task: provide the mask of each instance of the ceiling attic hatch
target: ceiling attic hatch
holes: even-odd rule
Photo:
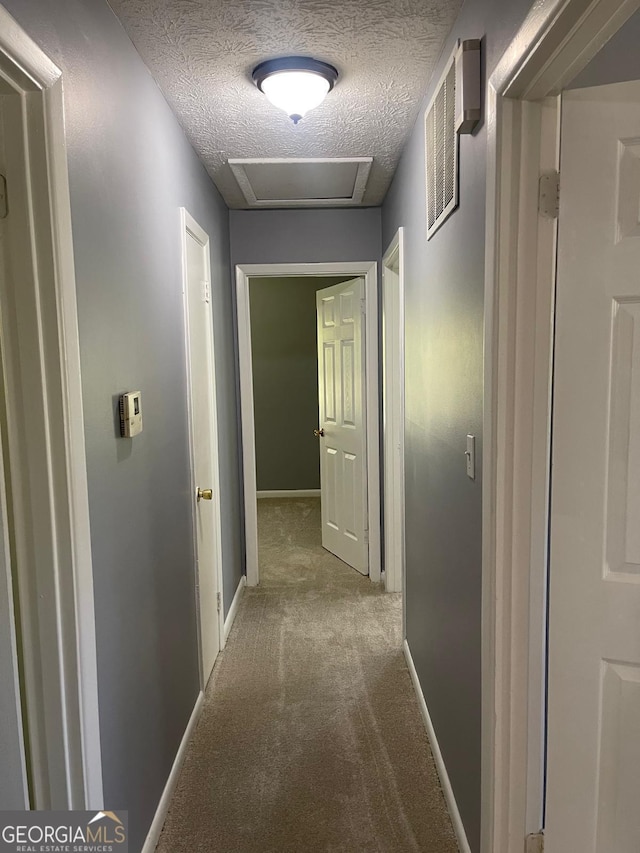
[[[362,204],[373,159],[372,157],[354,157],[356,158],[232,159],[228,162],[249,207],[334,207]]]

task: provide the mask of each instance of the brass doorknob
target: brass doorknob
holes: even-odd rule
[[[318,429],[314,429],[314,435],[317,437],[323,437],[325,433],[323,428],[319,430]]]
[[[197,489],[197,501],[204,500],[212,500],[212,489],[201,489],[199,486]]]

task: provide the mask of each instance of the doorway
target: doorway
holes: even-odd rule
[[[383,275],[382,288],[383,319],[382,324],[383,358],[383,445],[384,467],[384,580],[386,591],[405,593],[404,548],[404,306],[404,229],[400,228],[394,237],[382,260]]]
[[[245,504],[245,523],[247,570],[247,584],[255,586],[259,583],[257,488],[255,416],[251,331],[250,283],[252,278],[307,276],[362,277],[366,306],[363,326],[364,336],[364,360],[366,395],[364,434],[366,443],[365,461],[367,474],[366,498],[369,521],[369,577],[377,583],[380,579],[380,475],[378,409],[378,382],[377,275],[375,263],[362,264],[347,263],[341,264],[265,265],[242,265],[237,267],[238,334],[240,363],[240,384]],[[309,426],[311,431],[317,422],[316,418]],[[319,433],[323,428],[315,426]]]
[[[366,397],[363,365],[364,281],[361,277],[341,276],[329,277],[303,276],[251,278],[250,291],[256,462],[260,516],[267,508],[264,500],[304,499],[310,512],[320,507],[319,530],[323,547],[358,572],[368,575],[368,543],[366,441],[363,407]]]
[[[576,454],[596,425],[583,417],[569,434],[556,418],[556,411],[564,411],[581,373],[607,374],[616,354],[595,362],[596,339],[579,366],[574,355],[566,359],[568,316],[582,317],[580,339],[589,326],[588,307],[574,294],[562,310],[562,263],[556,276],[556,251],[561,261],[568,236],[578,230],[566,220],[567,190],[560,169],[560,109],[568,85],[640,6],[639,2],[561,0],[533,9],[489,81],[487,103],[488,150],[485,327],[485,441],[483,463],[483,851],[520,849],[526,836],[529,849],[539,849],[545,829],[545,848],[563,852],[568,846],[588,850],[632,849],[612,842],[601,827],[596,833],[597,808],[571,802],[579,788],[558,780],[575,771],[560,755],[583,731],[574,719],[559,736],[560,708],[570,711],[570,696],[560,694],[578,676],[576,671],[555,672],[566,640],[572,643],[570,619],[587,587],[586,579],[573,587],[563,614],[561,586],[568,573],[557,544],[565,506],[560,489],[584,483],[586,494],[574,493],[576,502],[598,500],[597,491],[585,487],[601,468],[604,447],[593,443],[584,470],[576,465]],[[615,749],[604,743],[604,786],[618,772],[619,791],[636,788],[640,763],[615,766]],[[585,762],[595,745],[589,736],[579,749],[581,785],[590,778]],[[599,196],[582,214],[595,223],[606,200]],[[554,381],[573,363],[574,377],[554,390]],[[584,190],[591,191],[599,166],[592,166],[592,174],[583,175]],[[590,527],[590,535],[604,532],[605,512]],[[608,686],[603,679],[596,708],[606,706]],[[625,657],[620,687],[636,664]],[[616,806],[631,827],[634,819],[620,800]],[[616,312],[608,305],[608,334],[615,328]],[[625,134],[613,145],[615,157],[623,155]],[[606,653],[599,661],[598,678],[607,676]],[[569,538],[576,544],[583,536],[574,524]],[[596,562],[604,553],[596,543],[590,550]],[[572,813],[570,836],[560,825]],[[573,476],[557,480],[573,464]],[[616,231],[609,220],[606,232],[611,238]],[[634,300],[621,291],[622,301],[630,305]],[[579,254],[570,254],[574,273]],[[602,564],[595,574],[604,582]],[[634,676],[625,689],[633,693]],[[581,125],[578,138],[588,134]]]
[[[9,759],[16,774],[12,792],[2,788],[3,806],[59,810],[101,808],[103,795],[98,705],[94,602],[76,300],[61,72],[0,6],[0,120],[2,127],[2,167],[0,221],[3,267],[0,279],[2,390],[2,459],[0,537],[2,544],[0,606],[4,614],[0,679],[4,687],[0,739],[15,748]]]
[[[0,681],[4,687],[0,692],[0,718],[3,722],[1,731],[3,747],[3,772],[0,776],[0,809],[29,809],[30,799],[23,719],[23,692],[20,685],[19,644],[20,635],[16,618],[16,594],[14,572],[15,552],[12,560],[12,531],[9,521],[9,508],[7,500],[9,470],[6,461],[8,416],[4,383],[4,369],[0,372],[1,392],[0,423],[2,438],[0,449]],[[7,163],[5,151],[5,126],[8,122],[7,99],[11,98],[12,90],[0,82],[0,281],[6,281],[10,273],[10,248],[7,224],[6,189]]]

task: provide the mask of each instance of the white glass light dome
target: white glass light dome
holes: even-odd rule
[[[285,111],[296,125],[308,111],[318,106],[332,88],[338,76],[336,69],[326,63],[303,57],[290,57],[265,61],[257,66],[253,73],[253,79],[257,86],[275,106]]]

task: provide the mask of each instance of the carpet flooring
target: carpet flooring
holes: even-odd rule
[[[259,500],[260,587],[246,589],[226,648],[219,658],[207,689],[204,709],[191,742],[156,853],[370,853],[457,853],[458,849],[406,664],[401,649],[401,597],[385,592],[320,547],[320,499],[288,499]]]

